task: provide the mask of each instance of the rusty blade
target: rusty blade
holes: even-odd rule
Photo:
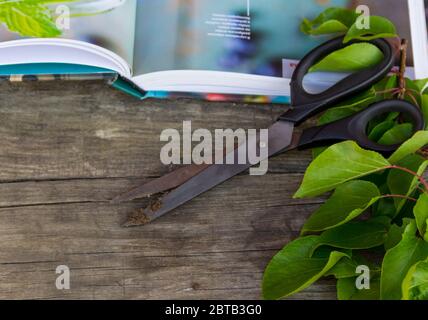
[[[211,189],[232,177],[244,171],[253,165],[247,163],[245,164],[237,164],[231,165],[213,164],[165,196],[158,202],[145,209],[141,209],[133,213],[128,220],[123,226],[128,227],[143,225],[161,217],[171,211],[201,194]],[[289,122],[280,121],[269,127],[268,150],[268,157],[275,155],[281,151],[286,149],[291,146],[293,136],[294,124]],[[238,147],[234,152],[236,159],[241,147]],[[256,145],[248,143],[249,146]]]
[[[204,170],[212,164],[200,164],[202,165],[191,164],[179,168],[161,177],[139,186],[113,198],[110,202],[114,204],[122,203],[123,202],[150,196],[159,193],[171,190],[181,185]],[[227,153],[227,149],[226,147],[220,157],[224,157]],[[234,149],[238,148],[238,144],[235,144]],[[215,158],[213,158],[213,163],[215,163]]]
[[[145,184],[135,188],[112,199],[110,203],[116,204],[132,200],[149,196],[158,193],[170,190],[175,188],[181,185],[205,169],[209,166],[208,164],[196,165],[187,165],[183,167],[177,169],[157,179],[151,181]]]

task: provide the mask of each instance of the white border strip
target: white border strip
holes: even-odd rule
[[[411,32],[413,51],[415,70],[415,75],[416,79],[428,78],[428,39],[427,28],[426,13],[425,9],[424,0],[408,0],[409,13],[410,17]]]

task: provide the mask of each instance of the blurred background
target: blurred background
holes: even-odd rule
[[[302,34],[299,27],[303,18],[313,19],[321,12],[331,6],[355,7],[360,4],[369,5],[372,14],[387,16],[397,25],[401,36],[410,39],[410,28],[407,0],[81,0],[66,2],[62,0],[56,4],[54,0],[49,7],[55,19],[57,5],[67,5],[71,10],[70,30],[63,30],[61,37],[89,42],[103,47],[120,55],[133,67],[135,75],[158,71],[187,69],[228,71],[281,77],[283,73],[282,66],[282,59],[299,59],[311,49],[327,39],[323,37],[312,37]],[[218,17],[236,21],[244,21],[250,30],[250,37],[242,37],[238,35],[227,37],[217,34],[215,22]],[[0,41],[20,39],[25,37],[9,31],[3,22],[0,26]],[[412,55],[409,53],[409,64],[412,65]]]
[[[399,27],[401,34],[410,39],[410,26],[406,0],[285,0],[147,0],[139,0],[137,8],[137,20],[134,65],[135,75],[156,71],[169,70],[192,69],[228,71],[282,77],[282,59],[299,59],[312,48],[327,39],[323,37],[310,37],[300,33],[299,26],[303,18],[314,18],[327,7],[333,6],[354,7],[360,4],[367,4],[372,10],[372,14],[383,15],[391,18]],[[247,16],[248,12],[251,20],[251,39],[211,36],[214,27],[209,23],[215,14]]]
[[[71,15],[69,30],[63,30],[61,37],[71,39],[79,40],[95,44],[115,52],[123,58],[132,66],[133,60],[135,21],[135,16],[137,0],[80,0],[69,2],[62,1],[56,4],[53,0],[49,7],[51,11],[52,18],[56,20],[56,9],[58,5],[68,5]],[[14,32],[10,32],[4,24],[0,24],[0,41],[5,41],[21,39],[26,37]]]

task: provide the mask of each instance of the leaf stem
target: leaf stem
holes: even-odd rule
[[[417,189],[423,193],[426,193],[427,191],[423,189],[423,188],[418,185],[417,188]]]
[[[419,107],[419,104],[417,100],[414,95],[410,92],[406,92],[407,95],[411,98],[415,105]]]
[[[405,76],[406,66],[407,56],[408,40],[406,39],[402,39],[401,44],[400,50],[401,52],[400,62],[399,77],[399,89],[400,89],[398,98],[400,99],[404,99],[406,92],[406,85]]]
[[[425,158],[426,159],[428,159],[428,147],[425,147],[418,151],[418,154]]]
[[[415,202],[417,202],[417,199],[407,196],[403,195],[393,194],[389,194],[381,196],[381,198],[398,198],[407,200]]]
[[[397,88],[390,88],[392,89],[388,89],[377,91],[375,91],[376,96],[378,94],[394,93],[393,94],[399,93],[398,92],[399,89]]]
[[[420,94],[420,92],[414,89],[408,88],[406,88],[406,91],[410,91],[417,94]]]
[[[417,173],[407,168],[395,165],[390,165],[392,166],[387,166],[386,169],[395,169],[403,171],[408,173],[414,176],[419,180],[426,190],[428,193],[428,181],[427,181],[421,176]]]

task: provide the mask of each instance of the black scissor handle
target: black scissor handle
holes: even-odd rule
[[[359,43],[364,41],[355,41],[345,44],[343,42],[343,36],[329,41],[313,50],[302,59],[293,74],[290,85],[291,89],[291,109],[283,115],[279,119],[293,122],[298,124],[310,117],[323,111],[328,107],[348,97],[367,89],[385,77],[390,72],[394,65],[395,57],[394,50],[390,43],[383,39],[377,39],[370,41],[366,41],[378,47],[382,52],[384,56],[382,62],[372,68],[363,70],[350,75],[338,82],[333,86],[323,92],[315,94],[308,93],[303,86],[303,80],[309,69],[323,58],[333,52],[344,48],[352,44]]]
[[[373,104],[364,110],[356,114],[338,121],[326,125],[311,128],[304,131],[299,142],[299,148],[309,148],[327,145],[338,142],[348,140],[352,140],[356,142],[363,148],[386,154],[394,152],[400,145],[384,145],[371,141],[367,135],[367,127],[370,121],[383,114],[394,112],[398,112],[407,117],[412,122],[414,132],[424,130],[425,125],[423,115],[420,109],[416,106],[406,101],[402,100],[390,99],[392,100],[386,100]]]

